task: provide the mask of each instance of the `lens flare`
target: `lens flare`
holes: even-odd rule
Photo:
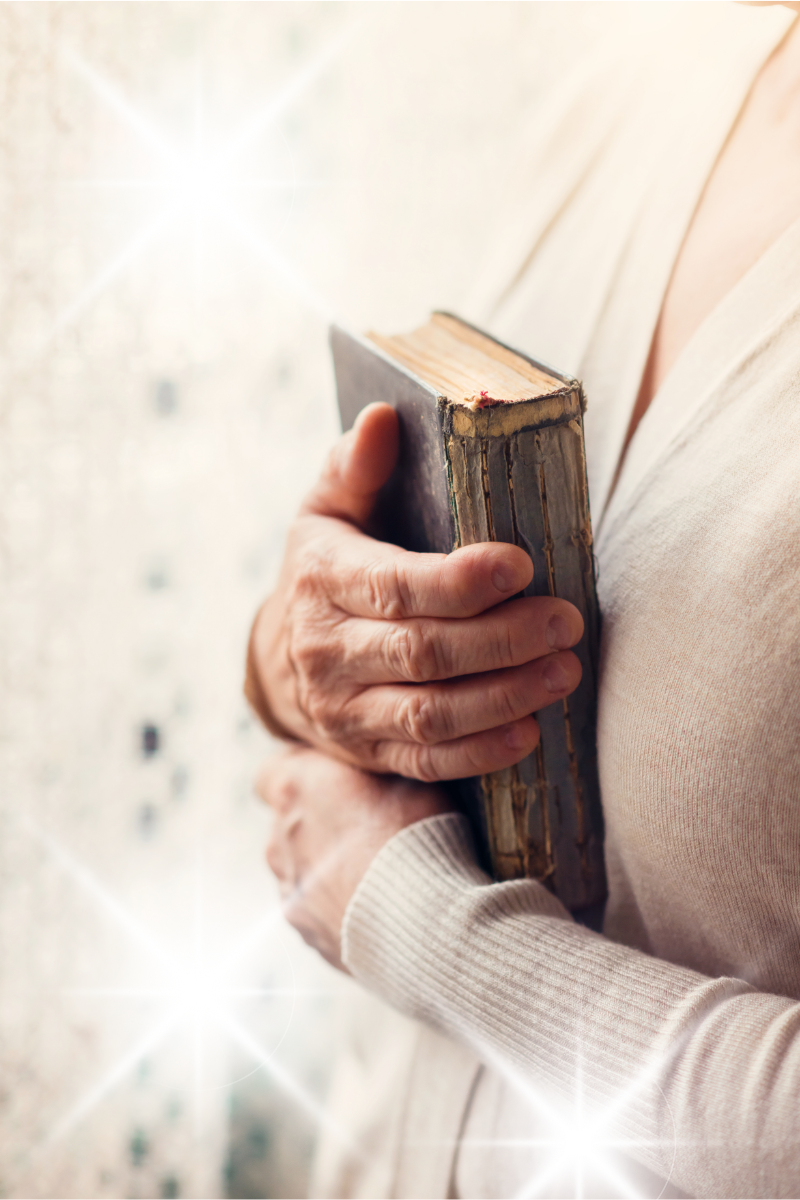
[[[145,193],[154,198],[156,208],[128,242],[119,248],[59,314],[41,349],[45,349],[64,329],[75,324],[106,290],[149,250],[165,239],[172,241],[187,234],[192,240],[195,260],[202,258],[211,241],[223,234],[236,241],[249,257],[255,256],[285,288],[326,322],[332,318],[332,308],[275,244],[276,238],[254,228],[242,210],[241,200],[250,193],[294,193],[299,185],[297,179],[276,172],[265,177],[255,177],[242,167],[243,156],[268,132],[276,129],[279,118],[333,62],[352,38],[357,26],[351,25],[297,72],[278,93],[248,117],[224,144],[212,144],[205,136],[202,87],[196,87],[194,136],[187,145],[176,144],[110,82],[73,50],[65,51],[66,60],[99,100],[139,142],[152,161],[152,170],[144,174],[84,180],[83,185],[112,192]],[[202,274],[196,260],[195,276]]]

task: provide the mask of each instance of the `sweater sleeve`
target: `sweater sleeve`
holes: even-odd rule
[[[342,932],[344,961],[354,975],[396,1007],[470,1045],[485,1061],[520,1074],[550,1103],[562,1104],[566,1113],[580,1104],[641,1163],[695,1196],[800,1196],[800,1003],[758,992],[740,979],[710,978],[613,942],[578,925],[548,891],[533,880],[492,884],[476,865],[465,819],[450,813],[412,825],[394,837],[377,856],[348,906]]]

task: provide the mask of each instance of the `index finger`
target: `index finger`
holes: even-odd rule
[[[339,522],[340,536],[327,539],[322,552],[325,590],[330,600],[350,615],[385,620],[395,620],[412,617],[456,618],[474,616],[524,590],[534,577],[531,558],[520,548],[509,543],[487,542],[458,549],[449,554],[415,553],[370,538],[344,522]]]

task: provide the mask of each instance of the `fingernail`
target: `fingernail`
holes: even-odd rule
[[[526,747],[528,740],[525,734],[524,726],[517,723],[508,728],[505,735],[505,741],[507,746],[512,750],[520,750]]]
[[[551,660],[545,664],[542,673],[542,679],[547,690],[552,693],[561,692],[565,690],[567,686],[568,680],[567,674],[564,668],[558,660]]]
[[[515,578],[510,578],[509,575],[500,569],[495,569],[491,577],[493,585],[499,592],[506,593],[513,592],[519,589]]]
[[[563,617],[555,615],[550,620],[545,632],[546,640],[551,649],[565,649],[572,645],[573,640],[569,625]]]

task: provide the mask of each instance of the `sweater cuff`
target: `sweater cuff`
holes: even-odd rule
[[[456,925],[463,930],[465,919],[480,924],[485,920],[484,902],[489,889],[505,911],[572,920],[568,912],[553,894],[533,879],[493,883],[477,864],[472,835],[466,817],[455,812],[424,819],[400,831],[379,851],[350,901],[342,925],[342,961],[360,982],[409,1015],[452,1032],[452,1013],[443,1012],[441,982],[431,979],[431,960],[437,960],[436,943],[442,942],[442,967],[449,976],[459,973],[459,950],[447,933],[458,910]]]

